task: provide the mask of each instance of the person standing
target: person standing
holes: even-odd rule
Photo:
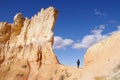
[[[78,58],[77,63],[77,68],[79,68],[80,64],[80,60]]]

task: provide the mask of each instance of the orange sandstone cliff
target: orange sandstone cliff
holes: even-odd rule
[[[50,7],[46,9],[41,9],[41,11],[30,19],[24,18],[21,13],[16,14],[14,18],[14,23],[10,24],[6,22],[0,22],[0,80],[120,80],[120,32],[119,32],[108,38],[94,45],[88,49],[85,55],[85,63],[83,67],[79,69],[72,67],[68,67],[60,64],[57,59],[54,53],[52,48],[54,41],[54,35],[53,30],[57,15],[57,10],[52,7]]]
[[[54,68],[51,66],[57,65],[58,63],[58,61],[56,57],[53,52],[52,48],[53,42],[53,27],[56,20],[57,12],[54,8],[51,7],[45,10],[43,9],[42,8],[41,12],[36,15],[30,19],[24,18],[21,13],[16,14],[14,18],[14,22],[15,23],[11,24],[5,22],[1,22],[0,25],[0,69],[0,79],[3,80],[36,80],[38,79],[43,80],[45,79],[41,77],[40,73],[47,76],[47,72],[49,71],[44,72],[44,68],[45,70],[48,65],[48,68]],[[47,66],[42,68],[41,70],[42,66]],[[51,74],[50,71],[49,74]]]

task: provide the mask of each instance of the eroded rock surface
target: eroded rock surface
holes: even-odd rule
[[[42,74],[43,71],[41,71],[42,66],[45,65],[52,69],[53,67],[49,66],[52,65],[57,65],[58,63],[58,61],[56,57],[53,53],[52,47],[53,43],[53,27],[56,20],[57,14],[57,10],[56,10],[52,7],[50,7],[45,10],[43,9],[36,15],[30,19],[24,18],[21,13],[16,14],[14,18],[14,23],[12,24],[10,24],[6,22],[1,22],[0,25],[0,80],[36,80],[38,79],[45,80],[40,77],[40,73]]]

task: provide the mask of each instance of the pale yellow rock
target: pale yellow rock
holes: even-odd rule
[[[0,44],[4,44],[10,39],[11,31],[11,25],[5,22],[0,22]]]
[[[60,64],[55,55],[52,48],[54,40],[53,37],[54,37],[53,30],[57,15],[57,10],[52,7],[50,7],[46,9],[42,9],[40,13],[39,11],[38,14],[34,16],[30,19],[24,18],[21,13],[16,14],[14,18],[14,23],[10,24],[6,22],[0,22],[0,80],[120,80],[120,60],[119,55],[120,57],[120,50],[119,52],[120,46],[120,32],[119,32],[108,38],[94,45],[88,49],[84,59],[85,63],[84,66],[79,69],[75,67],[68,67]]]
[[[110,76],[114,74],[115,72],[115,74],[119,74],[119,78],[115,79],[109,79],[112,80],[120,80],[120,32],[117,32],[117,33],[100,42],[94,45],[88,49],[85,55],[85,68],[89,69],[92,72],[97,76],[105,76],[109,75]],[[109,80],[108,78],[107,80]]]
[[[14,18],[14,22],[13,24],[9,24],[5,22],[1,22],[0,25],[0,41],[1,45],[0,50],[0,80],[36,80],[41,74],[40,75],[41,66],[44,65],[53,65],[58,64],[58,61],[56,57],[53,52],[52,48],[53,42],[53,27],[56,20],[57,15],[57,11],[52,7],[46,8],[48,9],[43,10],[31,19],[24,18],[21,13],[16,14]],[[22,65],[23,67],[27,66],[27,67],[23,69]],[[53,67],[49,66],[47,67],[52,67],[50,68],[54,69]],[[27,63],[24,63],[25,62]]]

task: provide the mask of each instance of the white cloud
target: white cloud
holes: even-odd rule
[[[63,38],[59,36],[55,36],[54,39],[54,43],[53,48],[56,49],[65,49],[67,47],[72,45],[74,41],[71,39],[63,39]]]
[[[106,15],[106,14],[102,12],[97,9],[94,9],[95,16],[96,15],[100,17],[105,17]]]
[[[113,24],[116,23],[118,22],[115,20],[110,20],[107,22]]]
[[[106,27],[105,25],[100,25],[99,27],[95,27],[92,31],[91,29],[91,33],[87,35],[86,35],[81,39],[83,40],[77,40],[75,41],[71,39],[63,39],[63,38],[59,36],[55,36],[54,39],[54,49],[66,49],[66,47],[71,47],[73,49],[79,49],[77,50],[81,49],[85,49],[88,48],[94,44],[104,39],[117,32],[118,31],[120,31],[120,26],[117,26],[117,30],[111,32],[106,34],[102,34],[102,33]]]
[[[94,44],[106,38],[120,30],[120,26],[117,26],[118,29],[109,33],[102,35],[103,30],[105,29],[105,25],[100,25],[99,28],[98,28],[91,30],[91,34],[84,36],[82,40],[79,42],[74,43],[72,47],[74,49],[83,49],[88,48]]]
[[[119,31],[120,31],[120,26],[117,26],[117,30],[111,32],[106,35],[110,35],[109,36],[111,35]]]
[[[118,30],[120,30],[120,26],[117,26]]]
[[[75,44],[71,47],[74,49],[81,49],[88,48],[94,44],[102,40],[108,36],[106,35],[102,35],[103,30],[105,29],[105,25],[100,25],[99,28],[94,28],[96,29],[91,30],[91,34],[84,36],[82,40],[80,41],[82,42],[78,42],[74,43]]]

